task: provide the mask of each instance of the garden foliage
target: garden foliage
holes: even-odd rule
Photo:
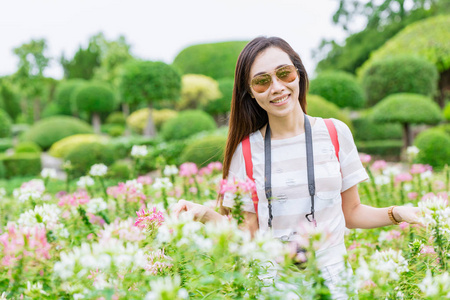
[[[11,135],[12,119],[11,118],[5,110],[1,109],[0,110],[0,138],[11,137]]]
[[[191,162],[195,163],[200,167],[205,166],[211,162],[218,161],[223,161],[223,159],[226,141],[226,136],[216,135],[207,135],[194,140],[189,143],[184,150],[180,159],[180,162]]]
[[[320,96],[316,95],[312,95],[308,94],[307,97],[307,113],[312,116],[316,117],[327,118],[334,118],[340,120],[346,124],[353,131],[353,127],[352,122],[348,115],[335,104],[326,100]]]
[[[434,128],[421,132],[415,139],[414,143],[420,151],[416,160],[421,163],[426,163],[432,166],[437,169],[441,169],[445,167],[445,165],[450,165],[450,134],[438,128]]]
[[[164,139],[168,141],[173,140],[178,140],[187,138],[197,133],[204,131],[209,131],[213,130],[217,128],[216,124],[214,120],[210,115],[203,111],[199,110],[187,110],[179,113],[176,117],[169,120],[163,124],[161,131],[161,135]]]

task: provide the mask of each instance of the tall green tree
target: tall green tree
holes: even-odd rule
[[[95,40],[91,39],[87,48],[85,49],[80,46],[78,50],[74,56],[71,60],[66,59],[63,52],[61,59],[60,57],[60,62],[64,70],[64,77],[67,79],[84,79],[88,80],[92,79],[94,74],[94,70],[100,66],[100,55],[101,55],[99,46],[95,42]]]
[[[181,77],[177,70],[170,66],[162,62],[142,61],[132,61],[125,65],[120,81],[120,91],[122,96],[122,100],[128,104],[139,103],[146,103],[151,111],[154,103],[169,100],[174,101],[179,100],[181,88]],[[144,136],[156,136],[156,131],[151,113],[149,114],[148,123],[144,130]]]

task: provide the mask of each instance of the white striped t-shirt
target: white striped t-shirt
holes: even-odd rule
[[[310,213],[311,201],[307,185],[306,149],[304,133],[294,137],[271,141],[272,179],[272,209],[273,217],[272,228],[274,238],[289,237],[296,233],[306,232],[317,230],[326,232],[328,236],[326,240],[316,252],[318,264],[322,267],[342,261],[346,250],[344,243],[345,220],[343,215],[341,193],[351,187],[369,178],[361,162],[351,133],[347,125],[337,119],[332,119],[337,131],[340,149],[339,154],[340,163],[336,157],[335,150],[323,118],[317,118],[312,128],[316,193],[315,200],[315,218],[317,222],[317,229],[311,223],[306,220],[305,215]],[[259,200],[258,205],[259,231],[268,231],[268,202],[265,195],[264,184],[264,138],[259,130],[249,135],[250,139],[253,168],[253,176],[255,180]],[[247,175],[245,169],[245,164],[242,149],[242,142],[237,148],[232,158],[229,173],[229,179],[245,180]],[[249,212],[256,212],[251,198],[245,198],[243,209]],[[226,196],[222,205],[232,207],[235,203]]]

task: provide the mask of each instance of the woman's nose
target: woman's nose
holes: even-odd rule
[[[272,84],[271,89],[272,87],[272,93],[276,93],[283,90],[284,89],[284,85],[283,83],[277,76],[273,75],[272,78]]]

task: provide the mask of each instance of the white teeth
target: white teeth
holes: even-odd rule
[[[288,95],[278,100],[274,100],[270,102],[274,103],[279,103],[285,101],[288,97]]]

